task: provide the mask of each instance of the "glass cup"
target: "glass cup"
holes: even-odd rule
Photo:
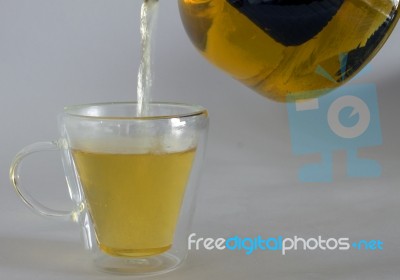
[[[10,170],[10,178],[12,183],[22,200],[33,210],[42,215],[75,221],[81,225],[85,247],[93,253],[95,265],[103,270],[119,273],[142,275],[158,274],[172,270],[182,263],[188,253],[187,238],[194,209],[197,184],[204,152],[208,125],[208,115],[206,110],[200,106],[166,103],[150,103],[145,117],[137,116],[137,103],[103,103],[67,107],[59,117],[60,139],[52,142],[39,142],[26,147],[16,155]],[[75,206],[72,211],[60,211],[48,208],[35,199],[20,181],[20,169],[22,160],[34,152],[60,150],[70,196]]]

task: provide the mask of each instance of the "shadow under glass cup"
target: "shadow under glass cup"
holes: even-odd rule
[[[42,142],[30,145],[17,154],[10,170],[10,179],[23,201],[35,211],[43,215],[75,220],[81,225],[85,246],[93,253],[95,264],[101,269],[113,272],[142,275],[163,273],[172,270],[182,263],[187,254],[187,238],[194,209],[195,197],[201,162],[204,154],[208,123],[207,111],[200,106],[166,103],[151,103],[145,116],[137,116],[137,103],[106,103],[72,106],[66,108],[59,118],[60,139],[52,142]],[[65,212],[49,209],[34,199],[19,182],[20,164],[23,158],[35,152],[45,150],[60,150],[70,194],[77,208],[70,212]]]

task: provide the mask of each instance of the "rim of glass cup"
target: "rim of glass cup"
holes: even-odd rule
[[[206,118],[208,115],[208,111],[202,106],[193,104],[189,104],[172,102],[150,102],[149,105],[152,106],[159,106],[175,108],[178,107],[188,109],[188,112],[183,113],[179,114],[169,114],[151,115],[139,116],[135,115],[127,116],[113,116],[107,115],[99,116],[80,113],[79,114],[79,110],[85,109],[89,109],[91,107],[107,107],[124,105],[137,106],[139,102],[102,102],[98,103],[91,103],[76,105],[70,105],[64,107],[64,114],[73,117],[85,118],[89,119],[108,120],[155,120],[162,119],[185,118],[199,116],[204,115]]]

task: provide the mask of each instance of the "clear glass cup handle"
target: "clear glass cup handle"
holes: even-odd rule
[[[20,170],[23,159],[30,155],[34,153],[45,151],[59,151],[63,149],[64,145],[63,140],[57,140],[59,141],[43,142],[38,142],[27,146],[20,151],[15,157],[11,165],[9,175],[11,183],[20,197],[27,206],[35,212],[43,216],[59,218],[66,220],[76,217],[77,212],[73,210],[69,211],[55,210],[47,207],[38,201],[24,188],[23,184],[20,184]]]

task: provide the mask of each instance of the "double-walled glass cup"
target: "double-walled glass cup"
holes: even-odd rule
[[[19,195],[30,208],[42,215],[72,220],[81,225],[85,247],[93,253],[95,264],[102,269],[113,272],[142,275],[163,273],[176,268],[184,259],[187,254],[187,238],[194,209],[197,183],[205,146],[208,124],[207,110],[199,106],[164,103],[150,103],[145,116],[137,116],[137,103],[106,103],[72,106],[66,108],[59,118],[60,139],[56,141],[35,143],[23,149],[15,158],[10,170],[10,179]],[[71,212],[66,212],[50,209],[33,198],[24,184],[19,184],[21,161],[30,154],[46,150],[57,150],[61,152],[69,192],[75,207]]]

